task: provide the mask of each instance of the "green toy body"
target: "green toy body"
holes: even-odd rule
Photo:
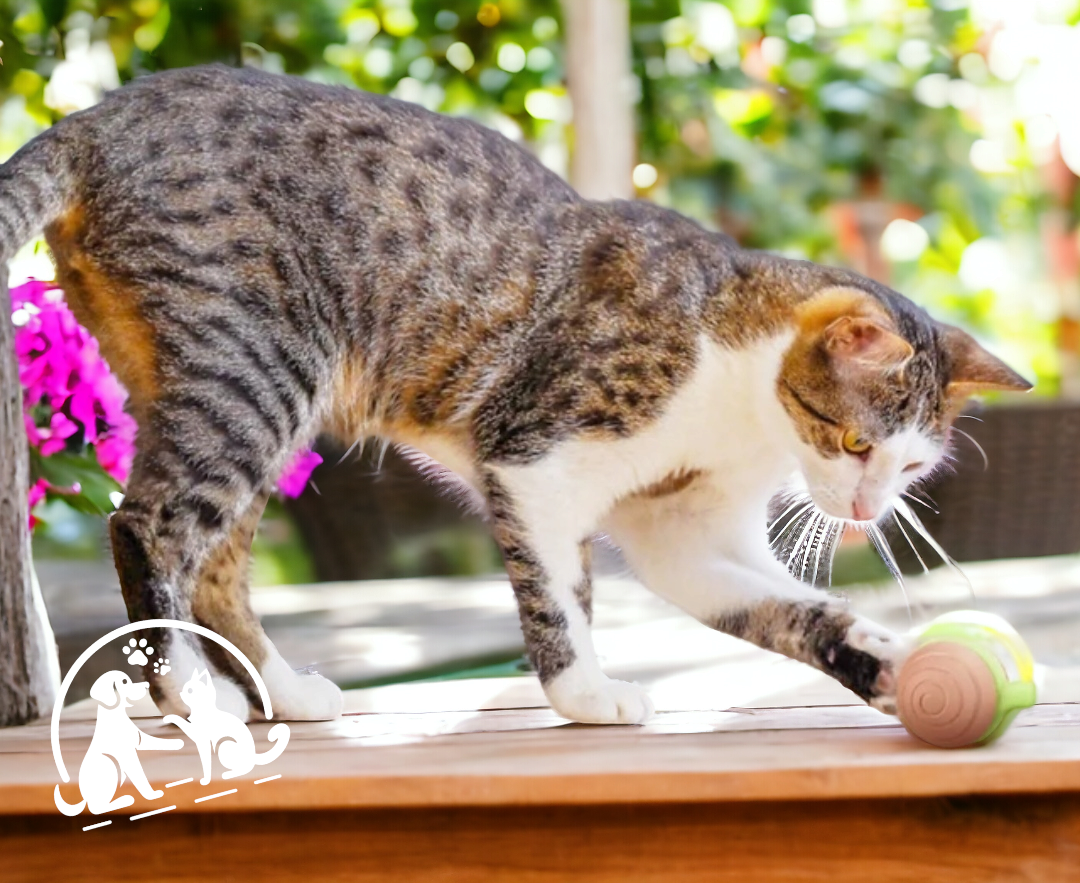
[[[978,655],[991,675],[996,689],[996,705],[991,722],[980,737],[966,744],[981,745],[994,741],[1004,733],[1020,711],[1036,704],[1036,687],[1034,681],[1034,662],[1030,651],[1017,632],[1004,620],[994,615],[975,611],[960,611],[939,617],[926,626],[917,637],[917,648],[944,642],[964,647]],[[920,735],[914,727],[909,727],[916,735]]]

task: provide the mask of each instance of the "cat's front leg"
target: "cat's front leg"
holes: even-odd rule
[[[909,640],[849,611],[845,602],[792,578],[771,555],[765,540],[764,514],[734,511],[718,503],[718,497],[698,488],[674,500],[636,502],[622,507],[610,517],[609,532],[640,579],[651,589],[708,626],[818,668],[880,710],[894,714],[898,671],[911,649]]]
[[[653,715],[653,706],[646,692],[638,685],[608,678],[601,670],[591,638],[591,583],[586,529],[581,512],[568,512],[566,500],[529,487],[530,481],[517,482],[513,474],[490,472],[485,487],[495,538],[502,553],[517,601],[528,657],[554,710],[568,718],[585,723],[639,724]]]

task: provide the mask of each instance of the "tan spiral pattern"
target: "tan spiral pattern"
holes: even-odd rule
[[[993,675],[982,658],[973,650],[958,643],[935,642],[915,650],[901,669],[898,688],[898,711],[901,721],[911,734],[937,747],[956,748],[969,746],[982,736],[990,726],[995,715],[998,697]]]

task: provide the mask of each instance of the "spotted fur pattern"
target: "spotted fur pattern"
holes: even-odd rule
[[[137,458],[123,505],[110,522],[115,559],[130,617],[197,618],[232,640],[261,668],[276,703],[295,717],[332,715],[341,704],[331,684],[294,679],[263,633],[246,600],[246,556],[268,489],[292,451],[321,430],[345,440],[378,435],[441,463],[483,495],[518,601],[529,655],[557,709],[580,720],[636,722],[652,708],[638,688],[606,679],[591,648],[588,541],[607,525],[650,584],[710,625],[821,666],[868,699],[888,689],[880,676],[896,659],[848,653],[853,624],[792,584],[767,556],[764,506],[784,473],[814,459],[841,461],[836,431],[856,424],[880,441],[929,426],[938,442],[955,408],[955,384],[986,385],[987,359],[894,292],[847,272],[750,252],[668,210],[640,202],[589,203],[517,145],[488,129],[385,97],[252,71],[210,66],[145,77],[48,130],[0,168],[0,264],[43,225],[68,300],[128,389],[140,427]],[[835,317],[868,314],[914,352],[901,368],[852,374],[826,353]],[[738,534],[723,563],[688,575],[682,590],[667,578],[682,553],[701,561]],[[676,524],[702,493],[713,502],[660,550],[641,525]],[[156,677],[155,696],[167,708],[178,685]],[[703,523],[713,525],[716,542],[687,545]],[[216,666],[234,674],[251,699],[251,685],[215,655]],[[1003,387],[1017,382],[999,365]],[[720,587],[706,592],[706,570]]]

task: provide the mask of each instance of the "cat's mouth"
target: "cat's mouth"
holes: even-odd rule
[[[851,513],[850,518],[855,521],[860,523],[871,522],[875,522],[880,518],[883,513],[883,508],[856,497],[851,506]]]

